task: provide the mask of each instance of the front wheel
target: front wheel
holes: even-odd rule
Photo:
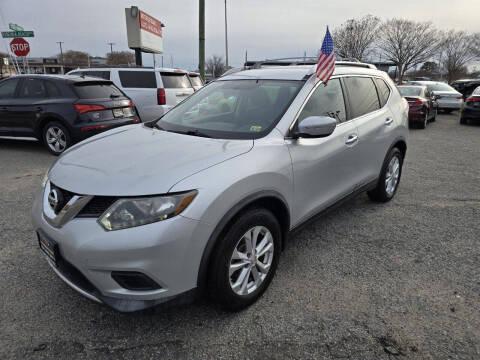
[[[370,199],[377,202],[388,202],[393,198],[398,188],[401,176],[403,163],[403,156],[401,151],[395,147],[388,154],[384,162],[378,182],[376,188],[367,193]]]
[[[222,236],[216,249],[209,269],[208,282],[210,297],[227,310],[238,311],[254,303],[268,287],[274,275],[278,264],[281,247],[281,227],[274,215],[268,210],[261,208],[254,208],[241,214]]]
[[[57,121],[51,121],[44,126],[42,135],[44,135],[42,139],[45,145],[49,151],[53,154],[58,156],[66,150],[71,144],[71,138],[68,129],[59,122]]]

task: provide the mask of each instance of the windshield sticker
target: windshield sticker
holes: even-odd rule
[[[257,125],[253,125],[250,127],[250,131],[253,132],[261,132],[262,130],[262,126]]]

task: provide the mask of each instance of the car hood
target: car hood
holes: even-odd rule
[[[248,152],[253,146],[253,140],[227,140],[206,138],[172,133],[150,128],[142,125],[134,125],[115,129],[96,136],[81,143],[62,155],[52,167],[49,172],[49,180],[60,188],[79,194],[114,196],[136,196],[167,193],[173,185],[186,177],[234,157]]]

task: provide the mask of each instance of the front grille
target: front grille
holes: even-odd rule
[[[59,204],[54,210],[55,214],[58,215],[58,214],[64,207],[76,194],[60,188],[52,183],[50,185],[50,189],[52,190],[56,190],[59,194],[61,199]]]
[[[90,200],[78,214],[77,217],[90,218],[96,218],[103,214],[117,199],[116,197],[104,196],[96,196]]]

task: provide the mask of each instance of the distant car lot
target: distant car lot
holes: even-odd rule
[[[232,358],[312,358],[392,359],[395,355],[407,359],[477,359],[480,355],[479,273],[480,249],[478,245],[480,198],[478,190],[480,125],[459,126],[459,113],[441,115],[424,131],[412,130],[402,181],[397,197],[390,203],[379,207],[361,196],[325,216],[294,235],[289,241],[276,277],[269,290],[257,304],[238,314],[225,313],[208,304],[182,306],[135,314],[121,314],[81,298],[51,272],[37,246],[29,216],[33,191],[39,184],[47,168],[55,159],[38,143],[0,139],[0,229],[0,264],[2,293],[0,319],[0,358],[130,358],[151,357],[208,359],[216,357]]]

